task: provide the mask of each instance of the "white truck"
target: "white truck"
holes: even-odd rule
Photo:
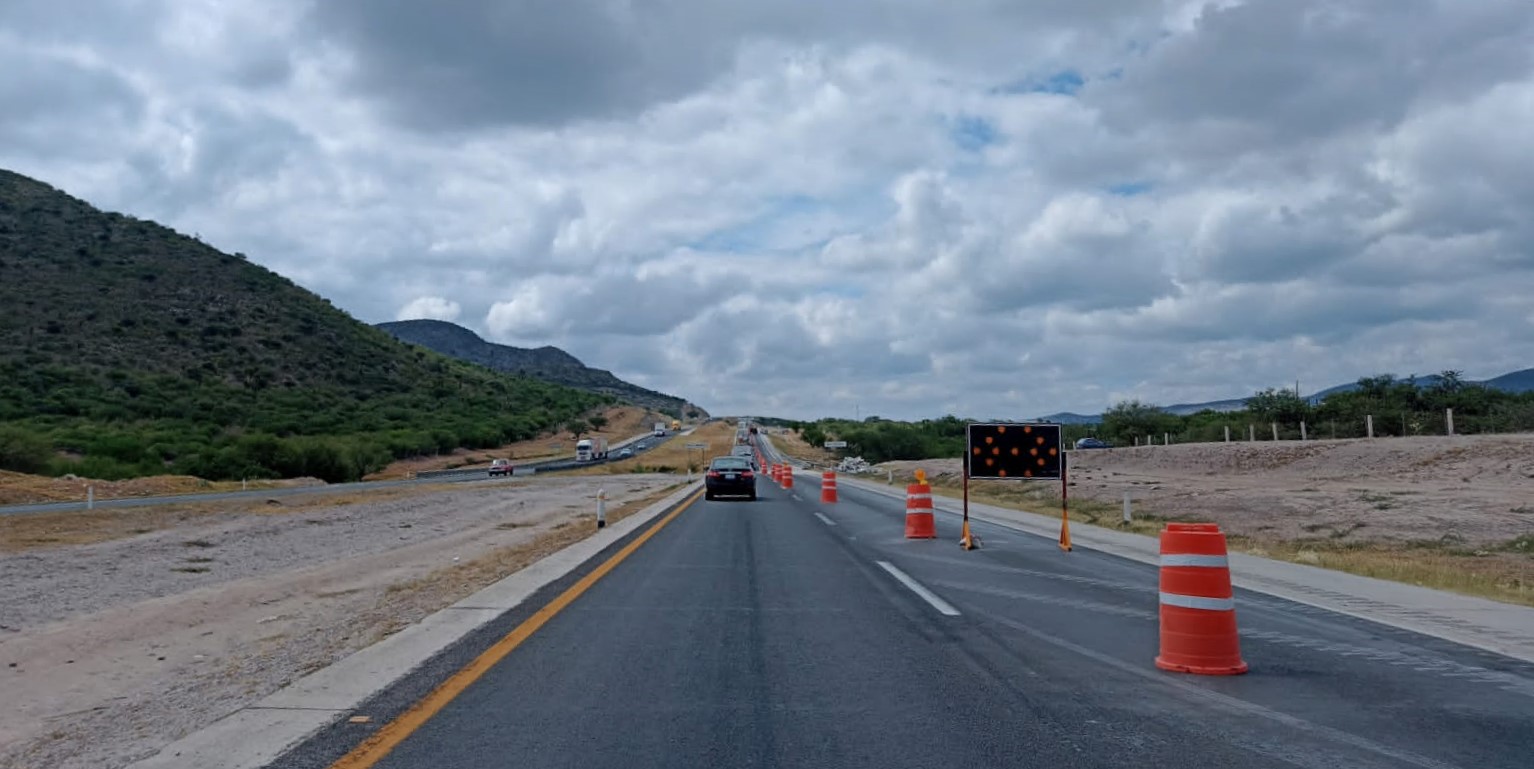
[[[608,443],[605,437],[596,436],[580,439],[576,445],[576,461],[585,462],[605,459],[608,455]]]
[[[657,422],[653,424],[652,435],[655,437],[665,437],[667,433],[667,427],[665,422]]]

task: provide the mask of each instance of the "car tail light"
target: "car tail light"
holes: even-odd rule
[[[716,470],[710,470],[707,476],[717,478],[721,476],[720,472]]]
[[[742,477],[746,479],[752,479],[754,476],[752,471],[748,470],[742,472]]]

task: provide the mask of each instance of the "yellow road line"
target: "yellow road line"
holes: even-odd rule
[[[543,626],[634,552],[696,501],[701,494],[694,494],[661,520],[519,625],[513,630],[378,731],[331,765],[329,769],[368,769],[372,767]]]

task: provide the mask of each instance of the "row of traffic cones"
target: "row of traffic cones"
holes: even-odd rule
[[[1164,670],[1205,675],[1234,675],[1248,672],[1249,666],[1241,657],[1226,539],[1215,523],[1169,523],[1160,535],[1159,652],[1154,665]],[[936,539],[932,491],[923,473],[918,471],[915,483],[907,485],[905,537],[909,539]],[[836,472],[822,472],[821,503],[838,502]],[[772,478],[786,489],[793,488],[793,467],[777,462],[770,466]],[[968,549],[975,542],[966,522],[963,543]]]

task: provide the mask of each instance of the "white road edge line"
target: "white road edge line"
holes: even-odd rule
[[[836,526],[837,524],[832,520],[820,512],[816,512],[813,514],[825,524],[829,526]]]
[[[942,614],[949,616],[959,616],[960,612],[950,604],[892,564],[886,561],[877,561],[878,565],[889,573],[909,589],[920,597]]]

